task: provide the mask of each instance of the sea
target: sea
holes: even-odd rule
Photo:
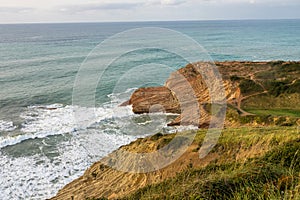
[[[163,85],[171,72],[187,64],[187,60],[173,53],[160,48],[159,34],[151,34],[151,30],[161,30],[168,35],[167,41],[176,52],[176,46],[187,52],[190,47],[177,40],[178,35],[200,45],[205,57],[194,58],[193,62],[209,59],[213,61],[227,61],[236,60],[241,61],[300,60],[300,20],[258,20],[202,21],[144,22],[83,23],[33,24],[0,24],[0,200],[23,199],[46,199],[55,195],[64,185],[81,176],[88,167],[114,150],[139,138],[162,131],[167,133],[177,131],[180,127],[170,128],[165,125],[175,116],[162,113],[137,115],[133,113],[130,106],[120,106],[121,103],[127,101],[135,89],[141,87]],[[73,100],[79,96],[77,89],[81,77],[86,77],[83,88],[91,86],[93,103],[85,105]],[[154,37],[158,48],[147,48],[142,45],[139,49],[128,48],[126,34],[131,32],[137,45],[142,44]],[[86,123],[79,123],[81,116],[74,116],[75,109],[94,114]],[[112,60],[106,67],[99,70],[96,65]],[[115,58],[120,49],[128,49]],[[96,52],[101,52],[101,58],[95,59]],[[103,48],[113,43],[112,48]],[[83,93],[82,99],[90,93]]]

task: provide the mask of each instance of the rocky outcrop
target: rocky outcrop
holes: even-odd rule
[[[199,127],[207,127],[211,119],[212,110],[206,109],[208,104],[218,104],[219,101],[237,110],[240,115],[253,115],[243,110],[242,102],[247,102],[251,107],[258,102],[254,100],[249,102],[248,99],[258,98],[255,96],[267,94],[280,97],[281,92],[285,96],[284,92],[293,93],[299,93],[300,62],[287,62],[281,61],[265,62],[229,61],[227,62],[217,62],[213,63],[201,62],[189,64],[185,67],[173,72],[162,87],[141,88],[135,91],[127,103],[133,105],[133,112],[138,114],[161,111],[180,114],[176,119],[169,123],[170,126],[175,125],[195,125]],[[262,107],[268,107],[268,101],[264,101]],[[298,105],[300,101],[293,101]],[[276,100],[271,96],[272,102]],[[217,70],[221,76],[218,76]],[[224,102],[222,98],[225,98]]]
[[[200,160],[198,150],[204,138],[193,142],[184,153],[181,157],[169,165],[159,170],[146,173],[132,173],[119,171],[111,168],[104,164],[112,158],[116,158],[121,152],[126,151],[134,153],[145,153],[154,152],[165,147],[175,136],[171,134],[164,135],[160,134],[155,135],[144,139],[139,139],[134,142],[119,149],[100,161],[94,164],[85,172],[83,176],[70,183],[60,190],[53,200],[61,200],[68,199],[79,200],[106,197],[110,199],[119,199],[147,185],[152,184],[159,183],[169,178],[176,176],[176,174],[192,167],[203,167],[207,165],[211,162],[220,162],[222,159],[226,164],[230,158],[235,163],[237,159],[244,160],[248,157],[252,157],[254,151],[256,155],[268,150],[269,142],[261,142],[251,148],[246,145],[233,145],[246,148],[236,151],[226,151],[222,148],[218,147],[219,152],[209,153],[205,158]],[[187,65],[187,66],[171,74],[163,87],[141,88],[135,91],[128,102],[126,102],[122,105],[132,104],[134,113],[139,113],[156,112],[164,110],[168,112],[181,114],[169,125],[179,125],[183,122],[197,125],[201,127],[208,126],[207,121],[211,116],[211,112],[217,112],[211,109],[211,93],[218,95],[218,84],[212,80],[208,83],[194,66],[207,67],[206,63],[197,63]],[[272,62],[215,62],[222,76],[222,84],[224,88],[225,94],[219,96],[225,96],[226,102],[237,109],[241,113],[245,113],[241,108],[241,102],[248,98],[253,98],[260,94],[264,94],[274,88],[268,88],[271,81],[285,80],[286,86],[293,86],[294,91],[299,88],[297,82],[300,76],[300,62],[283,62],[276,61]],[[279,100],[296,107],[299,105],[299,93],[294,93],[294,99],[289,95],[281,96]],[[290,118],[277,118],[272,119],[276,125],[284,124],[288,125],[292,122]],[[132,161],[131,157],[124,157],[121,164],[130,167],[137,164]],[[263,97],[261,103],[269,103]],[[234,156],[228,154],[234,152],[239,154]],[[300,120],[295,118],[297,125],[300,124]],[[216,90],[210,91],[207,85]],[[257,99],[254,99],[253,104],[257,105]],[[231,138],[240,138],[233,134]],[[229,147],[233,144],[229,144],[224,147]],[[199,113],[193,111],[198,109]],[[249,87],[246,83],[251,83]],[[262,145],[267,145],[263,149]],[[210,76],[213,74],[206,74]]]
[[[169,123],[170,126],[177,125],[195,125],[199,127],[207,127],[211,117],[210,110],[205,109],[205,106],[213,101],[217,104],[216,100],[221,102],[225,98],[229,101],[233,101],[240,98],[240,91],[238,85],[228,79],[224,79],[222,83],[215,73],[213,75],[215,66],[209,63],[196,63],[194,64],[189,64],[185,67],[178,70],[170,75],[164,86],[160,87],[141,88],[135,91],[128,102],[133,108],[133,112],[139,114],[160,111],[164,111],[168,113],[178,113],[180,114],[176,119]],[[202,77],[204,72],[206,77]]]
[[[122,105],[124,105],[128,104],[133,105],[133,112],[137,114],[153,112],[163,111],[170,113],[180,113],[180,107],[179,103],[177,99],[167,87],[151,87],[147,88],[141,88],[135,91],[128,102]],[[157,107],[154,105],[160,105],[159,107],[157,106]],[[160,109],[163,108],[163,110]]]

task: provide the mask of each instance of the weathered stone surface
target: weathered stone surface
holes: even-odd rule
[[[164,108],[165,112],[172,113],[180,113],[180,108],[179,103],[175,96],[172,93],[167,87],[152,87],[148,88],[141,88],[135,91],[131,97],[129,101],[129,104],[133,106],[133,112],[139,114],[144,113],[155,112],[155,105],[159,105]]]
[[[106,158],[94,164],[85,172],[83,176],[70,183],[60,190],[53,200],[70,199],[79,200],[106,197],[110,199],[117,199],[129,194],[147,185],[158,183],[173,177],[178,173],[186,169],[191,165],[195,167],[203,167],[216,159],[220,160],[220,154],[216,153],[211,153],[203,159],[199,159],[199,153],[195,151],[199,146],[194,143],[188,149],[179,159],[162,169],[154,172],[146,173],[131,173],[118,171],[108,167],[103,164]],[[151,106],[159,104],[165,107],[167,112],[181,113],[179,117],[169,124],[171,125],[178,125],[182,124],[181,117],[186,117],[186,122],[194,122],[199,120],[199,126],[204,128],[208,126],[207,121],[211,117],[210,112],[215,112],[210,109],[210,103],[209,92],[204,83],[200,74],[190,65],[171,74],[169,79],[166,82],[165,86],[157,88],[146,88],[138,89],[124,105],[132,104],[136,113],[140,113],[152,111]],[[261,73],[273,74],[276,80],[284,80],[281,78],[286,77],[287,72],[277,73],[292,64],[296,64],[300,67],[300,63],[275,61],[273,62],[245,62],[232,61],[228,62],[215,62],[222,76],[224,89],[227,103],[239,109],[242,100],[259,94],[254,94],[249,95],[242,93],[239,84],[241,80],[251,80],[262,84],[263,89],[267,90],[262,83],[265,81]],[[123,150],[135,153],[147,153],[156,151],[163,146],[166,142],[172,139],[170,134],[162,136],[160,132],[158,135],[143,139],[139,139],[127,145],[112,153],[114,155]],[[280,100],[289,104],[292,102],[299,102],[299,92],[290,96],[282,96]],[[182,110],[186,113],[191,112],[191,105],[198,104],[201,118],[194,118],[198,115],[182,115]],[[291,85],[297,82],[300,76],[299,72],[292,71],[287,74],[292,77],[289,84]],[[195,92],[188,98],[184,95],[189,88],[180,74],[186,78]],[[132,157],[125,157],[122,159],[124,167],[137,164],[132,161]],[[240,159],[244,160],[245,155],[250,155],[253,149],[246,148],[251,152],[247,154],[245,151],[241,151],[241,155],[234,156],[234,159]],[[224,160],[228,161],[228,156],[226,153]],[[192,97],[196,97],[196,101],[190,100]],[[242,125],[236,122],[237,127]],[[275,124],[277,118],[273,118]],[[300,125],[299,119],[296,124]],[[291,104],[296,107],[298,104]],[[260,94],[265,94],[264,90]],[[111,158],[110,154],[107,158]],[[197,63],[201,65],[204,63]],[[214,84],[214,82],[208,84]]]
[[[228,100],[238,99],[240,94],[237,85],[226,79],[221,82],[217,81],[222,79],[217,79],[213,69],[214,66],[209,63],[197,63],[195,64],[189,64],[185,67],[173,72],[167,80],[164,86],[160,87],[141,88],[135,91],[128,102],[133,108],[133,112],[137,114],[155,112],[155,110],[151,110],[150,108],[155,105],[161,105],[167,113],[179,113],[180,115],[175,120],[168,124],[169,126],[180,125],[194,125],[200,127],[206,127],[210,120],[210,114],[203,108],[203,104],[212,103],[211,97],[213,97],[214,102],[221,101],[225,98]],[[224,87],[222,90],[226,92],[222,95],[220,85]],[[202,77],[203,73],[207,77]]]

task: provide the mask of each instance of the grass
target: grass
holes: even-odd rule
[[[226,117],[227,121],[231,123],[237,123],[240,127],[240,125],[245,126],[243,125],[252,126],[299,126],[300,120],[299,111],[294,109],[270,109],[270,110],[255,108],[251,108],[243,109],[248,112],[254,114],[252,115],[240,116],[237,111],[231,108],[227,109]]]
[[[246,109],[246,111],[255,114],[260,115],[264,115],[281,116],[285,116],[296,117],[300,117],[300,109]]]
[[[245,63],[240,66],[233,66],[232,73],[228,73],[231,81],[238,83],[243,97],[251,96],[242,100],[241,108],[253,115],[240,116],[235,108],[228,109],[226,114],[227,120],[234,126],[240,127],[224,129],[217,143],[208,156],[212,157],[207,165],[196,165],[192,162],[182,171],[178,172],[176,176],[155,184],[148,185],[135,191],[127,196],[123,197],[124,200],[147,199],[223,199],[227,200],[258,199],[274,200],[281,199],[300,199],[300,134],[299,130],[300,106],[300,62],[290,62],[276,61],[265,64]],[[148,138],[137,140],[128,146],[137,147],[138,151],[148,152],[163,148],[174,138],[174,134],[166,135],[159,133]],[[199,130],[195,138],[192,151],[188,156],[198,159],[197,153],[203,142],[206,134],[206,130]],[[185,140],[180,136],[175,142],[179,145]],[[211,105],[207,104],[204,108],[211,114]],[[254,73],[242,73],[246,68]],[[177,165],[183,166],[182,162]],[[102,200],[107,198],[99,198]]]
[[[300,199],[300,137],[295,127],[288,127],[286,128],[278,127],[256,128],[244,127],[246,128],[225,129],[212,153],[216,153],[220,155],[218,159],[212,162],[205,167],[199,168],[188,168],[173,178],[169,179],[157,184],[150,185],[138,190],[132,194],[123,198],[127,200],[140,199],[237,199]],[[201,145],[205,132],[200,130],[195,138],[195,142]]]
[[[300,199],[300,135],[296,127],[290,127],[270,126],[268,127],[244,127],[224,129],[217,143],[208,156],[213,155],[215,159],[213,159],[206,165],[188,165],[174,177],[166,179],[159,183],[147,185],[124,197],[118,199],[128,200],[145,199],[218,199],[222,200],[263,199],[269,200],[286,199]],[[163,134],[159,133],[151,137],[140,140],[130,145],[140,145],[147,146],[146,141],[157,142],[157,146],[163,146],[173,138],[174,134]],[[195,149],[199,150],[206,135],[206,130],[198,130],[193,143]],[[103,200],[107,198],[90,198],[90,200]],[[197,151],[192,151],[191,154],[198,156]],[[176,164],[182,165],[182,162]]]
[[[242,108],[245,109],[255,109],[253,108],[260,109],[271,109],[269,110],[280,109],[293,110],[299,108],[300,108],[300,93],[297,93],[293,94],[282,94],[276,97],[273,96],[268,94],[264,94],[257,96],[251,97],[247,99],[242,102]]]

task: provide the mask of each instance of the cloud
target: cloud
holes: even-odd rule
[[[0,7],[0,13],[21,13],[30,12],[36,9],[33,8],[27,7]]]
[[[159,2],[163,5],[178,5],[182,4],[186,2],[186,0],[161,0],[161,2]]]
[[[286,1],[278,0],[259,0],[261,1],[253,0],[202,0],[203,3],[204,1],[216,3],[231,4],[257,4],[274,5],[294,5],[299,4],[299,0],[284,0]]]
[[[143,3],[96,3],[90,3],[90,4],[72,5],[68,5],[60,7],[59,8],[60,11],[79,12],[91,11],[104,10],[130,10],[139,7],[143,5]]]
[[[97,3],[81,4],[67,5],[56,7],[55,9],[60,11],[63,12],[84,12],[88,11],[109,10],[131,10],[137,8],[151,6],[163,5],[164,6],[173,6],[182,4],[187,2],[189,0],[149,0],[145,1],[141,1],[135,2],[131,1],[115,2]]]

